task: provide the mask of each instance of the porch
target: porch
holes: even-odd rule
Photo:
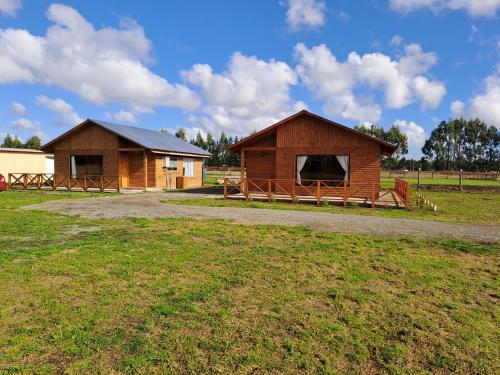
[[[373,207],[371,208],[382,207],[408,208],[410,204],[410,190],[408,182],[395,178],[394,187],[384,188],[379,188],[380,184],[355,183],[338,180],[259,179],[249,178],[224,178],[224,199],[235,199],[271,201],[306,202],[319,204],[337,204],[346,206],[353,203]]]

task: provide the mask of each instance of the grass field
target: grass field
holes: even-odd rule
[[[493,224],[500,224],[500,194],[486,193],[456,193],[424,192],[424,196],[439,207],[436,213],[430,207],[418,208],[414,206],[410,210],[385,208],[372,209],[365,207],[345,207],[336,205],[320,206],[302,203],[298,204],[275,202],[263,202],[256,201],[246,202],[238,200],[206,199],[196,199],[168,200],[164,202],[185,205],[224,207],[244,207],[268,209],[294,210],[328,212],[339,214],[350,214],[399,218],[405,218],[429,220],[452,222]]]
[[[498,354],[499,330],[498,279],[499,247],[452,240],[393,239],[315,232],[301,227],[241,226],[221,221],[201,221],[170,219],[89,220],[39,211],[20,211],[13,207],[66,196],[28,192],[0,193],[0,367],[0,373],[251,373],[318,373],[322,374],[382,372],[393,373],[494,373],[499,371]]]
[[[442,185],[452,185],[459,186],[459,180],[455,178],[456,179],[437,178],[433,179],[429,178],[420,178],[420,184]],[[462,182],[463,185],[474,186],[493,186],[500,187],[500,181],[492,180],[484,180],[463,179]],[[385,178],[385,177],[381,179],[382,186],[387,187],[394,187],[394,178]],[[417,178],[404,178],[413,186],[417,186]]]

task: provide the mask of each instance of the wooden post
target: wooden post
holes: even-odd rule
[[[23,174],[23,185],[25,191],[27,188],[27,174]]]
[[[71,191],[71,179],[69,175],[67,178],[67,187],[68,191]]]
[[[224,178],[224,199],[227,199],[227,178]]]
[[[240,153],[240,184],[241,188],[239,189],[243,192],[244,191],[245,183],[244,181],[245,177],[245,152],[242,148],[241,150]]]
[[[371,208],[375,208],[375,185],[376,184],[372,183],[371,196]]]
[[[421,168],[418,168],[417,181],[417,190],[419,190],[420,186],[420,178]]]
[[[431,175],[431,179],[435,178],[434,177],[434,170],[432,170]]]
[[[10,172],[8,175],[8,189],[11,189],[11,183],[12,185],[11,178],[12,180],[12,175]]]
[[[117,192],[120,193],[121,187],[121,176],[118,176],[117,181]]]
[[[148,185],[148,163],[147,152],[145,149],[143,152],[143,159],[144,177],[144,188],[147,189]]]
[[[57,190],[56,189],[56,176],[58,175],[54,174],[53,175],[53,181],[52,179],[53,191]]]
[[[244,189],[245,199],[248,203],[249,198],[248,187],[248,180],[246,179],[244,179]]]
[[[320,205],[321,193],[321,189],[320,180],[317,180],[316,196],[317,204],[318,205]]]
[[[37,189],[40,190],[41,188],[41,174],[37,174],[36,178],[37,180]]]
[[[271,202],[272,193],[271,190],[272,186],[271,184],[271,180],[269,179],[267,180],[268,184],[268,201]]]
[[[87,192],[87,175],[84,175],[84,191]]]
[[[459,191],[462,191],[462,183],[463,175],[463,171],[464,170],[460,169],[459,176]]]
[[[343,186],[343,204],[345,208],[347,205],[347,183],[344,179]]]
[[[103,175],[100,175],[100,192],[103,192],[104,190],[104,188]]]
[[[292,203],[295,199],[296,194],[295,189],[296,179],[292,179],[292,186],[291,193]]]

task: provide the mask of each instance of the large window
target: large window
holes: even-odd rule
[[[194,159],[190,158],[183,158],[183,175],[186,177],[194,177]]]
[[[176,156],[172,156],[169,155],[165,156],[165,165],[164,167],[169,171],[177,171],[178,167],[178,159]]]
[[[338,185],[342,185],[344,181],[349,181],[349,155],[308,155],[306,156],[297,156],[296,161],[296,178],[298,184],[307,185],[311,185],[315,184],[315,180],[327,180],[326,184],[333,186]]]
[[[71,155],[70,160],[70,173],[72,178],[77,178],[81,177],[85,175],[103,175],[103,159],[102,155]]]

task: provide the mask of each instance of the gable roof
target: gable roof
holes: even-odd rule
[[[381,145],[381,153],[387,156],[391,155],[396,151],[398,147],[394,145],[362,132],[348,127],[322,117],[306,110],[301,110],[301,111],[282,120],[266,128],[227,147],[226,150],[230,152],[235,152],[246,144],[253,142],[270,134],[278,127],[302,115],[307,115],[324,122],[329,125],[335,126],[347,131],[374,141]]]
[[[98,120],[88,119],[87,120],[46,144],[42,147],[42,151],[55,143],[88,123],[92,123],[102,127],[146,149],[156,151],[173,152],[177,153],[198,155],[206,157],[211,157],[210,153],[177,137],[166,132],[152,130],[125,125],[117,124]]]

